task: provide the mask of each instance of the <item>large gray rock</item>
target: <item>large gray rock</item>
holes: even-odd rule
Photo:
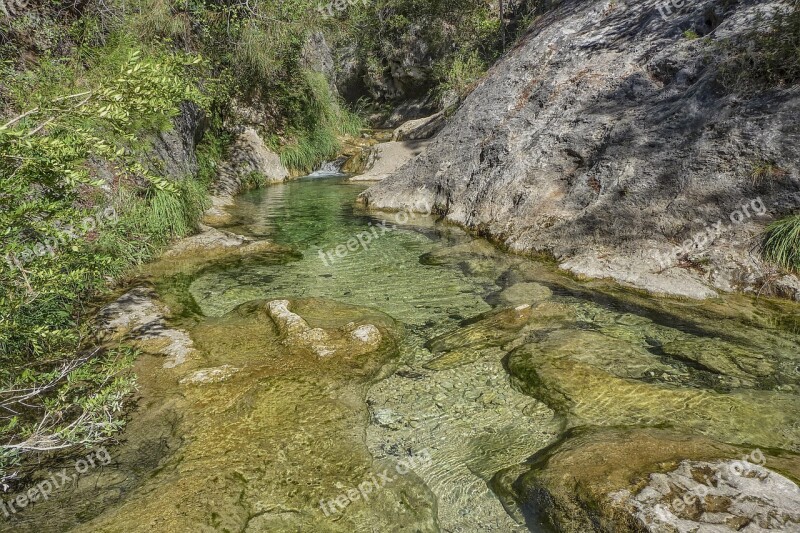
[[[439,112],[431,116],[409,121],[396,128],[393,133],[392,141],[403,141],[429,139],[434,136],[443,128],[446,123],[445,112]]]
[[[608,277],[656,292],[698,297],[750,287],[760,288],[776,274],[752,252],[766,223],[800,207],[800,176],[796,148],[800,142],[800,88],[782,88],[751,96],[727,92],[718,81],[720,55],[714,41],[741,36],[756,24],[765,25],[756,15],[776,6],[768,2],[743,2],[723,7],[711,0],[692,2],[662,18],[657,1],[572,1],[562,2],[538,19],[520,43],[493,67],[426,151],[386,180],[363,193],[362,200],[371,207],[401,209],[428,201],[448,220],[495,237],[513,250],[550,252],[567,270],[590,277]],[[760,183],[752,178],[755,167],[766,160],[782,171]],[[702,39],[688,39],[682,32],[691,27]]]
[[[196,147],[202,139],[208,124],[208,120],[204,112],[196,103],[186,101],[180,105],[180,111],[173,121],[173,129],[158,133],[153,139],[153,153],[151,157],[151,166],[156,173],[172,179],[178,180],[195,175],[198,170],[198,163],[196,155]]]
[[[289,172],[281,162],[279,155],[268,148],[259,133],[254,128],[246,127],[235,139],[230,155],[230,162],[238,174],[242,176],[252,173],[257,173],[261,175],[269,182],[280,182],[286,180],[289,176]]]
[[[393,142],[382,143],[366,149],[368,152],[364,172],[350,179],[353,181],[380,181],[390,176],[409,161],[423,153],[430,141],[424,140],[411,141]]]
[[[280,160],[280,156],[267,147],[261,136],[255,128],[250,126],[243,126],[238,128],[239,132],[230,147],[228,158],[218,165],[216,179],[212,187],[211,205],[205,214],[204,221],[209,224],[216,225],[223,225],[231,221],[231,217],[226,208],[232,206],[234,202],[233,197],[252,185],[251,177],[256,174],[263,183],[279,183],[289,179],[290,173]]]

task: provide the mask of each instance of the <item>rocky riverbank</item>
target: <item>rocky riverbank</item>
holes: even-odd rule
[[[800,299],[800,281],[763,262],[756,253],[765,225],[798,209],[800,177],[796,148],[800,140],[800,93],[796,87],[777,88],[753,94],[728,88],[722,82],[724,51],[765,20],[780,4],[769,2],[743,2],[721,5],[710,0],[694,2],[663,16],[656,0],[591,2],[574,0],[556,4],[534,23],[525,38],[493,67],[423,154],[362,195],[362,202],[373,208],[403,210],[421,202],[431,203],[442,218],[471,229],[520,253],[545,253],[556,258],[561,267],[580,276],[612,279],[656,293],[706,299],[722,291],[749,291]]]

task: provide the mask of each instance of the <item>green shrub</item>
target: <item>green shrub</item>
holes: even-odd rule
[[[472,53],[466,55],[462,54],[455,56],[448,67],[441,67],[439,77],[440,79],[437,94],[440,103],[444,104],[452,96],[459,98],[464,96],[468,91],[486,72],[486,65],[480,58],[477,52],[473,51]]]
[[[108,47],[95,50],[80,63],[44,59],[38,68],[21,74],[7,73],[17,107],[27,110],[0,127],[0,256],[0,401],[7,409],[0,417],[0,481],[7,482],[13,476],[11,468],[27,453],[64,449],[105,439],[122,427],[122,398],[132,390],[136,381],[128,371],[133,353],[124,347],[104,352],[92,349],[92,327],[86,318],[93,303],[113,279],[135,263],[146,260],[172,237],[188,233],[206,206],[206,189],[193,179],[174,183],[152,173],[139,162],[148,135],[168,127],[184,99],[208,103],[197,89],[192,72],[200,64],[196,58],[156,49],[143,51],[126,38],[110,38]],[[112,175],[109,181],[98,179],[92,167],[105,162]]]

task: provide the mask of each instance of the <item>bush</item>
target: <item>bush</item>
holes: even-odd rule
[[[81,63],[45,59],[38,69],[19,74],[9,73],[15,105],[27,110],[0,127],[0,226],[4,238],[0,247],[0,284],[5,289],[0,297],[0,403],[5,409],[0,419],[0,483],[12,480],[11,468],[25,455],[92,444],[113,434],[123,426],[122,399],[135,387],[135,380],[129,370],[134,352],[122,346],[108,351],[93,348],[92,325],[86,320],[92,304],[114,277],[149,257],[172,238],[189,232],[205,206],[206,189],[192,179],[174,183],[150,172],[139,161],[148,134],[167,128],[185,99],[207,104],[207,99],[198,92],[192,72],[199,64],[199,59],[158,49],[142,50],[126,38],[112,38],[108,47],[95,50]],[[110,180],[99,180],[91,169],[102,164],[113,174]]]

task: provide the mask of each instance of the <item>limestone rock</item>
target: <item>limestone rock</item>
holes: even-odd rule
[[[707,438],[666,429],[614,428],[610,429],[578,429],[570,431],[558,442],[536,454],[524,464],[506,469],[495,476],[491,483],[496,493],[507,502],[539,510],[537,516],[528,518],[540,523],[546,521],[565,533],[593,531],[636,532],[688,532],[763,531],[769,530],[792,531],[797,527],[800,492],[796,483],[775,471],[785,472],[796,479],[800,470],[798,455],[781,452],[773,454],[746,447],[736,447]]]
[[[446,118],[444,112],[440,112],[428,117],[409,121],[396,128],[393,133],[392,141],[404,141],[428,139],[435,136],[446,124]]]
[[[378,328],[372,324],[366,324],[358,325],[352,322],[339,329],[312,328],[304,318],[289,309],[291,303],[287,300],[276,300],[267,303],[267,313],[275,324],[285,344],[306,349],[310,351],[320,358],[328,358],[337,355],[344,355],[352,357],[375,351],[383,341],[383,336]]]
[[[219,367],[197,370],[180,380],[180,384],[187,385],[200,385],[218,383],[225,381],[241,370],[230,365],[223,365]]]
[[[409,161],[423,153],[429,141],[425,140],[419,140],[415,141],[408,141],[390,142],[379,144],[369,149],[371,158],[366,165],[367,171],[350,179],[353,181],[380,181],[390,176]]]
[[[184,330],[168,327],[165,317],[168,311],[157,302],[157,296],[153,290],[145,287],[137,287],[103,308],[98,314],[98,324],[101,336],[115,340],[124,339],[131,341],[146,352],[167,356],[162,368],[175,368],[185,363],[196,353],[192,339]]]
[[[764,23],[779,2],[724,4],[709,0],[687,3],[663,19],[661,0],[608,0],[597,2],[547,2],[524,38],[491,69],[422,154],[364,193],[361,200],[370,208],[400,210],[425,201],[449,221],[493,237],[513,251],[549,253],[568,271],[595,278],[611,278],[646,290],[695,298],[712,298],[718,290],[762,289],[769,270],[750,252],[767,222],[795,211],[800,169],[795,152],[800,140],[796,117],[800,108],[800,94],[792,87],[776,87],[766,95],[731,94],[719,83],[722,55],[715,52],[724,38],[738,39]],[[784,172],[767,183],[755,184],[751,175],[757,161],[769,160]],[[681,35],[688,27],[705,38],[690,40]],[[718,220],[724,226],[718,234],[714,228]],[[686,254],[678,250],[688,241]]]
[[[268,183],[284,182],[289,176],[289,172],[282,164],[279,155],[268,148],[259,134],[254,128],[246,127],[238,134],[231,149],[230,162],[237,175],[241,178],[251,173],[257,173],[263,176]]]

